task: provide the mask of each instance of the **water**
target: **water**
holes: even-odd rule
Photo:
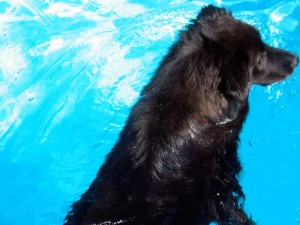
[[[169,46],[176,40],[177,31],[196,15],[201,6],[211,3],[232,9],[236,17],[254,25],[261,30],[263,39],[270,44],[296,52],[300,55],[300,0],[272,1],[251,0],[247,1],[211,1],[163,0],[157,1],[143,0],[65,0],[61,1],[17,0],[0,1],[0,225],[59,225],[70,208],[70,204],[80,196],[92,181],[105,156],[114,144],[132,106],[137,99],[141,89],[149,80]],[[268,87],[253,87],[250,99],[251,110],[243,131],[240,154],[244,168],[241,178],[247,198],[246,209],[260,225],[300,225],[300,122],[299,118],[300,100],[299,68],[287,81]]]

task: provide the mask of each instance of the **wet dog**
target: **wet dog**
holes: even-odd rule
[[[172,47],[162,62],[152,80],[143,90],[139,100],[132,110],[118,141],[106,159],[97,176],[81,199],[73,204],[72,209],[66,218],[65,225],[119,224],[139,225],[208,225],[212,222],[222,225],[246,225],[255,224],[243,210],[244,195],[238,179],[241,168],[237,151],[240,132],[248,111],[248,98],[250,87],[255,84],[266,85],[282,80],[292,74],[300,59],[293,53],[270,46],[263,42],[257,29],[233,17],[231,13],[222,8],[207,5],[199,14],[181,33],[179,39]]]

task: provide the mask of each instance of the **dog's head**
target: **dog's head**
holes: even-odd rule
[[[205,65],[200,65],[202,72],[200,72],[202,83],[208,80],[213,80],[218,83],[209,87],[217,87],[219,93],[228,101],[245,102],[249,94],[250,86],[254,84],[265,85],[271,84],[282,80],[292,74],[294,70],[299,63],[299,59],[296,54],[280,49],[272,47],[263,42],[257,29],[252,26],[234,18],[231,13],[222,8],[218,8],[213,6],[208,6],[203,8],[190,28],[194,33],[198,33],[198,42],[201,46],[197,55],[201,54],[201,59],[197,62]],[[190,33],[184,38],[190,38],[194,36]],[[205,72],[207,68],[214,73]],[[210,67],[214,68],[212,71]],[[209,92],[209,88],[206,90]]]
[[[231,13],[222,8],[218,8],[210,5],[202,9],[195,22],[199,24],[204,46],[210,55],[214,56],[216,61],[220,61],[221,89],[226,92],[232,92],[233,96],[239,92],[247,91],[252,84],[268,85],[282,80],[292,74],[299,63],[299,59],[296,54],[280,49],[272,47],[262,41],[259,31],[252,26],[241,21],[234,19]],[[247,93],[239,93],[241,97],[247,95]]]

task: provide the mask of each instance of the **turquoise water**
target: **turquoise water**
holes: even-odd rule
[[[300,55],[300,0],[272,1],[251,0],[247,1],[230,0],[206,1],[172,0],[65,0],[61,1],[53,0],[0,0],[0,225],[57,225],[61,224],[72,203],[84,192],[94,177],[105,156],[114,144],[132,106],[137,99],[141,89],[149,80],[169,46],[176,40],[177,31],[196,15],[202,6],[211,3],[231,9],[235,16],[259,28],[265,41],[270,44],[293,51]],[[240,154],[244,168],[241,179],[246,195],[246,209],[260,225],[300,225],[300,112],[300,69],[285,81],[269,87],[252,87],[250,98],[250,113],[241,136],[241,145]]]

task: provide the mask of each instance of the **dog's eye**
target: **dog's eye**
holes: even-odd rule
[[[254,62],[254,68],[253,66],[254,72],[255,70],[257,74],[258,73],[262,71],[264,67],[264,62],[266,61],[267,53],[265,52],[261,52],[257,54]]]
[[[265,52],[261,52],[257,54],[255,60],[255,65],[259,66],[263,60],[266,56],[267,53]]]

